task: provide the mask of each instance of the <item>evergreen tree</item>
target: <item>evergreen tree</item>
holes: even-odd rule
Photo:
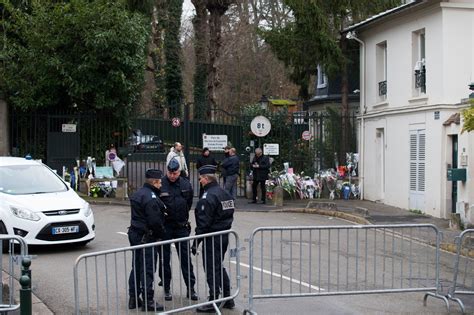
[[[183,100],[181,64],[181,47],[179,39],[181,22],[183,0],[168,0],[167,3],[168,14],[166,22],[166,28],[164,42],[164,48],[166,61],[165,66],[166,98],[169,108],[171,116],[180,116],[181,112],[181,103]]]

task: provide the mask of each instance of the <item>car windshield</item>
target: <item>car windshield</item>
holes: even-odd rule
[[[15,165],[13,166],[4,166],[0,167],[0,193],[4,193],[12,195],[32,194],[45,193],[62,192],[68,190],[67,186],[61,181],[59,177],[48,168],[43,165]]]

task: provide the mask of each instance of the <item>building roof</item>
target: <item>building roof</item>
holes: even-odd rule
[[[453,123],[458,124],[460,124],[460,113],[453,113],[443,124],[444,126],[448,126]]]
[[[297,105],[297,102],[289,100],[283,99],[268,99],[269,103],[275,106],[292,106]]]
[[[345,33],[363,28],[375,23],[387,17],[397,15],[401,13],[409,10],[416,6],[429,2],[431,0],[415,0],[377,14],[365,20],[350,26],[344,29],[341,33]]]

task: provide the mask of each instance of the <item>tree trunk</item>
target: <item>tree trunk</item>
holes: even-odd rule
[[[209,48],[208,84],[208,100],[211,110],[217,108],[216,92],[220,84],[218,69],[218,65],[220,54],[220,50],[222,46],[222,36],[221,32],[222,26],[222,17],[234,0],[208,0],[207,5],[207,9],[210,13],[209,20],[210,41]],[[213,115],[211,115],[211,119],[213,119]]]
[[[194,109],[195,117],[199,119],[204,119],[210,115],[210,110],[207,98],[208,62],[207,50],[208,34],[207,16],[206,5],[206,0],[191,0],[197,13],[193,19],[194,36],[195,40],[194,44],[195,58],[195,71],[193,80],[194,84],[194,89],[193,93],[194,97]]]

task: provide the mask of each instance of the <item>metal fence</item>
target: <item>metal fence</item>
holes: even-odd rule
[[[128,162],[124,171],[128,179],[130,189],[129,195],[142,184],[144,165],[161,165],[159,161],[165,161],[170,146],[177,141],[182,142],[190,169],[193,170],[193,163],[199,155],[203,146],[202,135],[227,135],[228,141],[236,148],[242,164],[238,195],[245,196],[251,156],[255,148],[267,144],[279,144],[279,154],[271,157],[275,159],[271,170],[283,170],[283,162],[289,162],[295,173],[303,172],[309,176],[322,169],[333,167],[345,159],[341,144],[343,124],[348,126],[346,151],[357,152],[356,144],[357,124],[355,115],[342,117],[337,114],[315,113],[263,113],[273,120],[271,132],[264,138],[257,137],[250,132],[250,122],[254,117],[218,111],[218,121],[187,120],[181,117],[183,122],[180,127],[173,127],[170,119],[145,115],[131,117],[126,125],[119,119],[108,112],[87,113],[69,112],[24,112],[17,110],[10,110],[10,151],[12,156],[24,156],[29,153],[36,159],[41,159],[49,166],[61,173],[64,165],[71,173],[78,161],[85,165],[85,159],[90,156],[95,158],[98,166],[105,164],[105,152],[110,145],[114,143],[120,157]],[[138,129],[148,139],[157,139],[142,148],[134,146],[132,133]],[[192,171],[191,179],[196,191],[198,191],[196,171]],[[308,132],[311,136],[309,140],[302,139],[302,132]],[[222,153],[213,152],[220,162],[223,158]]]
[[[448,298],[456,302],[460,307],[463,313],[465,313],[465,307],[463,301],[456,296],[461,295],[474,295],[474,229],[469,229],[462,232],[456,239],[457,250],[454,267],[454,274],[452,287],[449,289]]]
[[[29,270],[24,269],[23,263],[25,258],[28,257],[28,248],[23,238],[16,236],[0,235],[0,251],[7,255],[0,255],[0,262],[2,273],[1,277],[2,285],[0,285],[0,295],[1,299],[0,308],[0,312],[14,311],[20,309],[20,304],[17,298],[17,291],[19,286],[17,286],[18,280],[25,272],[28,278],[21,279],[27,281],[28,288],[22,288],[22,292],[19,294],[25,293],[26,300],[20,298],[22,303],[26,303],[22,307],[22,314],[31,314],[31,277]],[[19,250],[15,247],[18,246]],[[29,295],[29,302],[28,299],[28,293]],[[29,293],[27,290],[29,287]]]
[[[439,275],[439,247],[441,235],[436,226],[428,224],[419,225],[384,225],[275,227],[256,228],[250,237],[249,270],[249,307],[246,312],[254,314],[254,299],[365,294],[411,292],[425,292],[424,303],[429,295],[443,300],[449,309],[448,299],[441,294]],[[435,247],[428,246],[434,240]]]
[[[234,298],[240,293],[240,244],[238,236],[233,230],[219,232],[135,246],[103,251],[81,255],[75,262],[74,271],[75,314],[87,314],[112,313],[119,314],[138,313],[138,309],[128,310],[129,290],[129,277],[132,266],[132,254],[145,255],[145,250],[152,251],[152,257],[158,256],[153,262],[158,272],[153,273],[153,287],[156,301],[164,306],[163,313],[172,313],[189,311],[201,306],[213,304],[216,309],[224,302]],[[200,299],[196,302],[187,298],[188,292],[184,281],[176,251],[171,248],[171,272],[172,278],[170,290],[172,295],[172,301],[166,301],[159,287],[158,275],[164,271],[161,254],[166,246],[173,246],[177,248],[181,248],[179,244],[185,243],[189,246],[195,240],[203,240],[200,248],[202,252],[190,257],[196,280],[195,289]],[[222,267],[226,270],[230,280],[231,290],[230,294],[211,301],[207,301],[208,294],[218,296],[220,292],[208,292],[206,281],[206,275],[203,269],[207,256],[202,253],[210,249],[214,258],[214,248],[208,248],[205,244],[219,245],[222,252],[223,238],[228,238],[228,249]],[[214,283],[222,284],[223,278],[214,279]],[[131,298],[137,298],[138,292]],[[222,268],[219,274],[224,274]],[[188,266],[188,271],[192,268]]]

